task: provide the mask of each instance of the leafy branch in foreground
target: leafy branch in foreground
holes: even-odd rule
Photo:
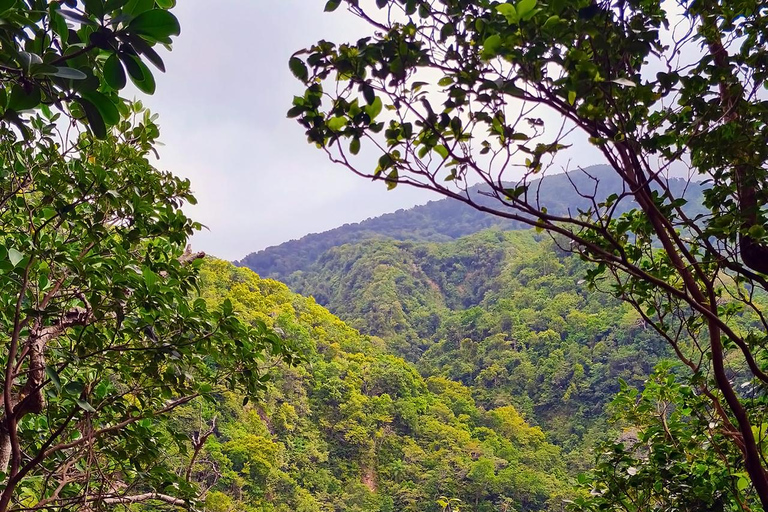
[[[0,119],[5,123],[14,125],[27,137],[32,135],[28,130],[26,112],[39,109],[59,111],[88,125],[92,133],[103,140],[109,128],[119,123],[123,101],[120,95],[129,78],[136,88],[147,94],[153,94],[157,85],[147,62],[164,73],[166,67],[156,49],[159,44],[170,48],[172,37],[180,34],[180,23],[168,9],[175,1],[103,0],[75,1],[13,0],[0,4],[0,16],[5,21],[0,28]]]
[[[172,495],[176,505],[194,497],[194,486],[160,457],[169,444],[187,445],[187,436],[163,440],[160,419],[178,406],[225,389],[242,389],[252,397],[264,389],[267,376],[258,370],[269,354],[291,359],[290,349],[261,322],[251,326],[239,321],[228,301],[218,310],[209,310],[203,299],[194,300],[198,264],[204,255],[185,251],[186,240],[198,226],[179,210],[184,202],[192,200],[188,181],[154,169],[147,160],[158,131],[150,116],[135,106],[133,114],[102,142],[84,134],[65,150],[54,140],[55,127],[45,124],[34,134],[35,145],[18,140],[13,130],[0,131],[0,157],[4,161],[0,202],[0,290],[0,319],[3,342],[3,408],[0,431],[1,510],[81,506],[92,508]]]
[[[309,141],[321,147],[333,161],[364,177],[383,181],[391,188],[403,184],[433,190],[494,215],[523,222],[549,232],[564,247],[595,263],[587,281],[596,288],[610,284],[611,293],[631,304],[670,345],[690,371],[693,386],[716,415],[719,429],[742,455],[737,470],[748,473],[750,485],[736,492],[755,495],[768,510],[768,489],[763,402],[748,399],[734,387],[734,375],[753,382],[760,395],[768,385],[766,346],[768,322],[758,299],[768,290],[768,234],[765,208],[768,110],[759,93],[768,74],[764,37],[768,27],[766,7],[756,2],[718,1],[663,3],[657,0],[606,2],[451,0],[380,0],[373,7],[353,0],[326,2],[328,12],[343,6],[370,25],[372,34],[354,43],[321,42],[292,56],[290,70],[307,86],[288,113],[305,128]],[[573,193],[591,205],[568,214],[550,214],[532,184],[584,143],[594,146],[614,170],[620,186],[604,200],[598,199],[599,180],[588,175],[589,187],[574,187]],[[673,193],[668,181],[672,173],[706,181],[702,213],[691,215],[685,208],[686,196]],[[486,188],[485,197],[469,194],[469,186],[480,181]],[[745,329],[733,323],[736,313],[752,319]]]
[[[235,389],[253,397],[265,390],[267,358],[293,359],[292,350],[263,323],[243,324],[228,301],[211,310],[202,298],[195,299],[199,263],[204,255],[185,248],[190,235],[201,226],[182,213],[182,204],[194,202],[189,182],[154,168],[149,161],[160,134],[153,115],[120,96],[129,76],[138,90],[152,94],[156,84],[145,61],[164,71],[156,46],[169,46],[181,30],[167,0],[54,1],[0,1],[0,291],[0,366],[3,395],[0,416],[0,510],[100,509],[155,500],[176,506],[189,506],[196,499],[196,489],[187,472],[168,462],[172,450],[183,455],[191,439],[163,427],[162,420],[175,409],[196,399],[212,399],[221,389]]]

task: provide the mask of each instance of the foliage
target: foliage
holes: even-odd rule
[[[170,46],[172,37],[180,34],[179,22],[168,8],[174,5],[174,1],[132,0],[107,1],[103,0],[29,1],[14,0],[3,2],[0,12],[4,22],[0,28],[0,39],[3,43],[0,52],[0,76],[3,86],[0,96],[0,110],[3,123],[15,125],[27,138],[32,137],[24,111],[41,109],[46,112],[55,109],[86,123],[95,136],[104,139],[109,128],[120,123],[120,112],[126,113],[126,105],[119,92],[126,86],[128,76],[139,91],[151,94],[155,91],[155,81],[147,62],[164,72],[164,63],[155,48],[158,44]]]
[[[388,349],[413,362],[424,376],[441,375],[469,386],[476,401],[487,409],[512,403],[531,420],[542,426],[552,440],[574,454],[574,467],[586,468],[582,452],[603,427],[604,409],[618,390],[618,378],[640,387],[657,361],[673,354],[631,307],[588,288],[583,281],[586,265],[575,257],[557,249],[552,241],[531,230],[507,232],[491,230],[450,242],[428,243],[373,241],[341,246],[325,253],[316,264],[290,276],[285,282],[299,293],[312,296],[352,326],[385,340]]]
[[[369,219],[356,224],[348,224],[323,233],[313,234],[247,255],[236,264],[252,269],[260,275],[287,282],[293,273],[307,270],[332,248],[369,239],[390,239],[406,241],[444,242],[460,238],[493,227],[504,229],[528,229],[527,225],[518,221],[489,215],[463,203],[447,199],[442,199],[419,206]],[[564,215],[570,210],[589,208],[589,199],[572,195],[572,182],[583,188],[595,185],[591,180],[581,173],[573,172],[568,174],[553,174],[545,179],[532,181],[531,189],[536,190],[542,204],[553,214]],[[597,196],[602,199],[621,191],[621,184],[616,178],[611,169],[605,166],[592,166],[585,170],[598,181]],[[669,184],[676,194],[685,192],[690,201],[685,208],[689,215],[694,216],[701,211],[702,190],[707,186],[697,183],[689,184],[686,180],[673,178]],[[489,189],[481,184],[468,188],[468,194],[480,204],[492,206],[493,202],[487,196]],[[621,208],[628,208],[629,204],[621,204]]]
[[[692,382],[718,413],[724,429],[739,433],[731,438],[764,510],[768,508],[768,474],[762,438],[764,402],[749,400],[730,382],[733,372],[745,373],[761,390],[768,386],[764,297],[768,284],[768,213],[766,208],[768,110],[758,90],[764,86],[768,71],[764,40],[768,22],[764,4],[734,0],[663,3],[658,0],[604,1],[381,0],[372,5],[352,0],[331,0],[325,4],[329,12],[343,5],[369,25],[373,33],[353,43],[320,42],[293,55],[289,67],[306,88],[287,114],[304,126],[308,140],[326,152],[330,158],[360,175],[384,181],[390,189],[401,183],[434,190],[496,216],[526,223],[551,233],[562,246],[595,264],[585,275],[591,287],[609,287],[616,297],[627,302],[666,340],[694,377]],[[549,211],[531,187],[533,180],[567,159],[569,150],[587,143],[599,151],[620,183],[619,191],[602,199],[592,187],[573,186],[573,197],[587,198],[591,206],[561,215]],[[682,171],[708,183],[701,214],[692,217],[682,208],[690,198],[671,188],[669,174]],[[488,186],[493,206],[474,200],[467,185],[478,181]],[[737,319],[741,310],[756,321],[742,325]]]
[[[149,161],[160,134],[153,115],[119,96],[127,73],[140,90],[151,93],[155,84],[144,60],[164,68],[153,46],[168,45],[180,29],[167,1],[75,1],[55,2],[10,0],[0,3],[0,309],[0,333],[3,394],[0,421],[0,511],[43,509],[107,509],[151,500],[177,506],[193,505],[198,489],[171,457],[185,458],[190,439],[167,429],[163,421],[175,408],[228,388],[255,396],[265,390],[264,360],[271,356],[293,358],[290,348],[263,323],[242,324],[227,301],[210,308],[196,294],[198,266],[203,255],[184,250],[189,236],[200,226],[181,212],[182,205],[195,202],[188,182],[154,168]]]
[[[695,389],[676,378],[668,366],[661,366],[651,377],[642,393],[625,385],[612,404],[615,411],[614,420],[625,426],[624,434],[601,448],[594,471],[581,479],[580,486],[589,498],[580,497],[574,501],[572,511],[620,510],[629,512],[646,511],[697,511],[704,510],[737,511],[760,508],[746,475],[737,471],[739,455],[722,430],[718,428],[719,420],[706,398],[696,393]]]
[[[203,264],[201,290],[211,305],[228,299],[247,320],[265,322],[306,354],[307,364],[294,367],[279,365],[263,403],[243,406],[236,394],[221,394],[217,405],[202,409],[203,423],[218,415],[217,434],[211,437],[194,468],[195,476],[212,488],[205,499],[209,510],[288,511],[441,511],[440,497],[448,496],[463,503],[461,510],[474,511],[509,510],[559,510],[566,495],[565,472],[558,448],[548,443],[539,428],[529,426],[512,406],[484,410],[475,403],[468,388],[439,376],[425,380],[404,360],[387,354],[379,340],[361,335],[312,301],[290,292],[286,286],[219,260]],[[189,406],[171,428],[183,432],[200,431],[200,412]]]

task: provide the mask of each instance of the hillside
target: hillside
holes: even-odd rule
[[[442,199],[406,210],[402,210],[353,224],[348,224],[323,233],[313,234],[247,255],[235,264],[250,268],[262,276],[283,280],[296,271],[305,270],[319,259],[327,250],[344,244],[373,239],[388,239],[404,241],[427,241],[438,242],[449,241],[493,227],[498,227],[505,230],[528,229],[528,225],[518,222],[492,216],[452,199]],[[609,166],[593,166],[580,171],[574,171],[568,174],[555,174],[531,182],[529,188],[531,194],[538,193],[541,203],[550,213],[561,215],[569,214],[577,215],[579,209],[587,209],[591,205],[587,199],[574,193],[574,187],[586,193],[594,192],[597,199],[601,200],[613,193],[620,193],[621,182]],[[685,196],[694,207],[699,203],[702,187],[699,183],[689,184],[683,179],[670,179],[669,186],[677,196]],[[470,188],[470,194],[478,203],[499,206],[492,198],[485,197],[482,185]],[[624,201],[617,208],[618,213],[633,208],[632,202]]]
[[[380,339],[368,337],[349,327],[311,299],[290,292],[285,285],[215,259],[206,263],[201,273],[203,297],[213,304],[229,299],[245,320],[272,325],[284,338],[299,348],[307,361],[295,367],[278,367],[263,404],[242,405],[240,397],[225,393],[217,404],[189,407],[176,419],[174,430],[191,433],[217,415],[220,423],[194,467],[195,476],[207,486],[206,510],[217,512],[232,510],[317,512],[335,510],[366,512],[389,511],[437,512],[442,509],[437,502],[443,497],[462,499],[464,511],[487,511],[503,509],[525,511],[560,510],[567,485],[560,449],[547,442],[541,428],[529,426],[518,411],[510,405],[488,408],[478,406],[467,387],[438,376],[424,379],[404,360],[386,353]]]
[[[605,406],[619,389],[619,378],[639,387],[657,362],[668,354],[668,348],[640,320],[638,315],[627,306],[583,285],[585,266],[578,258],[560,251],[550,239],[533,231],[505,231],[493,229],[454,241],[433,243],[374,240],[332,248],[307,270],[290,275],[286,283],[301,294],[310,295],[354,327],[385,339],[390,350],[414,363],[424,376],[442,376],[469,386],[476,401],[487,409],[511,403],[539,424],[565,449],[579,449],[590,428],[600,428]]]

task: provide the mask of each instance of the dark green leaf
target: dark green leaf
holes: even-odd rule
[[[62,387],[60,378],[58,374],[55,369],[47,365],[45,369],[46,374],[51,381],[54,386],[57,390],[57,391],[61,391],[61,387]]]
[[[120,119],[120,115],[116,106],[110,98],[103,94],[96,91],[83,93],[83,97],[95,105],[101,115],[102,118],[107,125],[112,126],[116,125]]]
[[[150,37],[156,39],[163,39],[172,36],[179,36],[181,29],[178,20],[173,14],[166,10],[162,9],[153,9],[140,14],[129,23],[128,29],[133,33]]]
[[[155,82],[150,70],[147,67],[138,57],[128,54],[120,54],[121,61],[125,64],[129,76],[136,87],[143,92],[152,95],[155,91]]]
[[[308,81],[308,70],[306,66],[302,60],[297,57],[291,57],[289,61],[289,68],[296,78],[300,80],[305,83]]]
[[[32,86],[30,91],[25,91],[20,85],[13,85],[7,107],[17,112],[31,109],[38,106],[41,100],[41,90],[36,86]]]
[[[82,393],[84,389],[83,383],[77,381],[69,382],[63,386],[63,391],[68,394],[74,396],[79,397]]]
[[[90,413],[94,413],[97,412],[95,408],[89,403],[86,401],[77,398],[76,402],[79,407],[85,411]]]
[[[102,139],[106,138],[106,125],[98,108],[91,102],[83,98],[76,100],[82,108],[88,121],[88,124],[92,132],[97,138]]]
[[[140,54],[145,56],[149,62],[150,62],[158,69],[162,72],[166,72],[166,69],[163,61],[159,54],[148,44],[139,37],[133,37],[131,41],[133,48]]]
[[[93,15],[98,18],[102,18],[104,15],[104,9],[105,5],[103,0],[83,0],[86,10],[89,14]]]
[[[69,79],[78,80],[83,80],[87,78],[87,75],[81,71],[73,68],[65,67],[58,67],[55,72],[49,74],[53,76]]]
[[[104,78],[107,84],[110,87],[115,90],[120,90],[125,87],[127,80],[125,70],[118,57],[117,54],[112,54],[106,61],[104,65],[103,72]]]

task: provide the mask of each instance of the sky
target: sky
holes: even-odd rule
[[[208,228],[193,237],[193,248],[227,259],[239,259],[252,252],[314,232],[318,232],[438,198],[428,192],[401,187],[389,193],[383,183],[364,180],[328,162],[324,153],[307,143],[301,126],[284,116],[294,95],[304,93],[300,83],[292,76],[286,64],[292,53],[321,39],[354,41],[367,32],[357,19],[342,10],[332,14],[323,13],[324,0],[180,0],[174,11],[182,26],[182,35],[174,42],[173,51],[162,55],[168,72],[157,75],[157,92],[151,97],[136,95],[159,116],[162,145],[158,167],[190,179],[199,204],[187,212]]]
[[[303,93],[303,87],[291,74],[286,63],[294,52],[323,39],[339,42],[354,41],[369,34],[370,28],[342,8],[333,13],[323,13],[324,0],[180,0],[174,10],[183,28],[170,53],[163,53],[167,74],[157,73],[157,91],[153,97],[136,95],[160,117],[162,147],[158,167],[190,179],[199,205],[188,209],[188,214],[207,228],[192,238],[193,248],[231,261],[289,240],[441,198],[436,193],[404,187],[388,192],[384,183],[365,180],[328,161],[325,154],[307,142],[302,127],[285,116],[294,95]],[[581,165],[597,164],[595,150],[584,143],[576,162]]]

